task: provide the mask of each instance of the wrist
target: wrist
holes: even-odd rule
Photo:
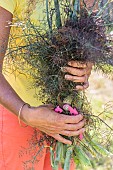
[[[25,103],[24,103],[19,110],[18,117],[19,123],[21,126],[21,119],[24,123],[29,124],[29,113],[31,109],[31,106],[29,104]]]

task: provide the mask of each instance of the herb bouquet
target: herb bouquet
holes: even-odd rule
[[[100,1],[95,1],[88,5],[85,1],[75,0],[67,1],[69,0],[46,0],[44,4],[45,8],[46,19],[41,26],[37,26],[29,20],[26,24],[20,24],[19,27],[21,27],[23,40],[21,44],[12,48],[10,45],[12,41],[16,41],[16,37],[11,38],[10,41],[7,57],[10,56],[14,62],[18,65],[18,69],[23,69],[21,62],[24,62],[31,66],[30,73],[34,79],[33,86],[39,89],[38,94],[36,97],[40,99],[45,103],[52,103],[55,107],[55,111],[61,114],[75,115],[82,114],[86,120],[86,132],[77,137],[65,137],[72,141],[72,145],[67,145],[57,141],[53,141],[57,143],[50,145],[51,159],[51,164],[54,170],[58,169],[60,164],[64,170],[69,170],[70,166],[70,160],[73,159],[78,166],[78,164],[87,165],[92,165],[92,159],[100,157],[103,155],[111,156],[112,154],[105,149],[109,144],[109,142],[112,137],[112,133],[113,129],[105,122],[105,117],[110,116],[110,105],[106,105],[105,110],[98,115],[92,113],[91,108],[84,91],[78,92],[75,88],[75,83],[64,80],[64,74],[61,70],[62,67],[66,66],[68,61],[75,60],[82,63],[92,62],[94,65],[96,70],[101,70],[104,74],[109,75],[113,72],[113,42],[109,35],[109,31],[112,27],[112,22],[111,15],[113,12],[110,7],[111,1],[109,0],[102,6]],[[109,12],[105,12],[105,9],[109,9]],[[51,137],[46,137],[48,138],[52,141]],[[19,59],[17,64],[16,60]]]

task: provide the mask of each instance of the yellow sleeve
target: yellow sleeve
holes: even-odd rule
[[[13,14],[14,11],[16,6],[16,0],[0,0],[0,6],[2,7]]]

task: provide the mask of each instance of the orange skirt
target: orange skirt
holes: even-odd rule
[[[25,127],[20,127],[19,122],[18,124],[18,119],[17,117],[2,106],[0,104],[0,170],[52,170],[52,168],[50,162],[50,153],[47,148],[48,147],[44,147],[40,153],[40,151],[42,147],[41,144],[37,146],[37,141],[42,137],[41,133],[37,130],[37,131],[33,128],[29,126]],[[75,168],[74,163],[71,163],[71,165],[70,170],[74,170]],[[44,144],[47,146],[47,143]],[[23,126],[25,126],[24,123]],[[61,168],[58,169],[61,170]]]

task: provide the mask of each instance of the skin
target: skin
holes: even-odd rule
[[[67,140],[60,135],[73,136],[77,136],[85,131],[84,127],[85,121],[82,115],[72,116],[59,114],[55,112],[54,112],[53,108],[54,109],[52,105],[44,105],[36,107],[30,107],[26,104],[23,108],[20,117],[27,125],[38,128],[40,130],[53,137],[57,140],[66,144],[71,144],[71,141]],[[7,46],[8,39],[10,31],[10,27],[5,27],[7,26],[7,22],[5,21],[12,21],[12,14],[6,10],[0,7],[0,49],[1,47],[3,50],[3,45],[4,47],[4,51],[1,51],[1,49],[0,50],[0,100],[1,104],[16,115],[18,116],[18,112],[21,107],[25,102],[18,96],[14,90],[6,80],[2,73],[2,66],[5,53]],[[87,88],[89,84],[88,82],[88,78],[91,72],[92,67],[91,63],[82,64],[78,63],[75,61],[70,61],[70,62],[66,64],[69,65],[61,70],[66,73],[65,78],[67,81],[80,82],[85,84],[82,86],[77,86],[76,89],[81,90],[83,90]]]

